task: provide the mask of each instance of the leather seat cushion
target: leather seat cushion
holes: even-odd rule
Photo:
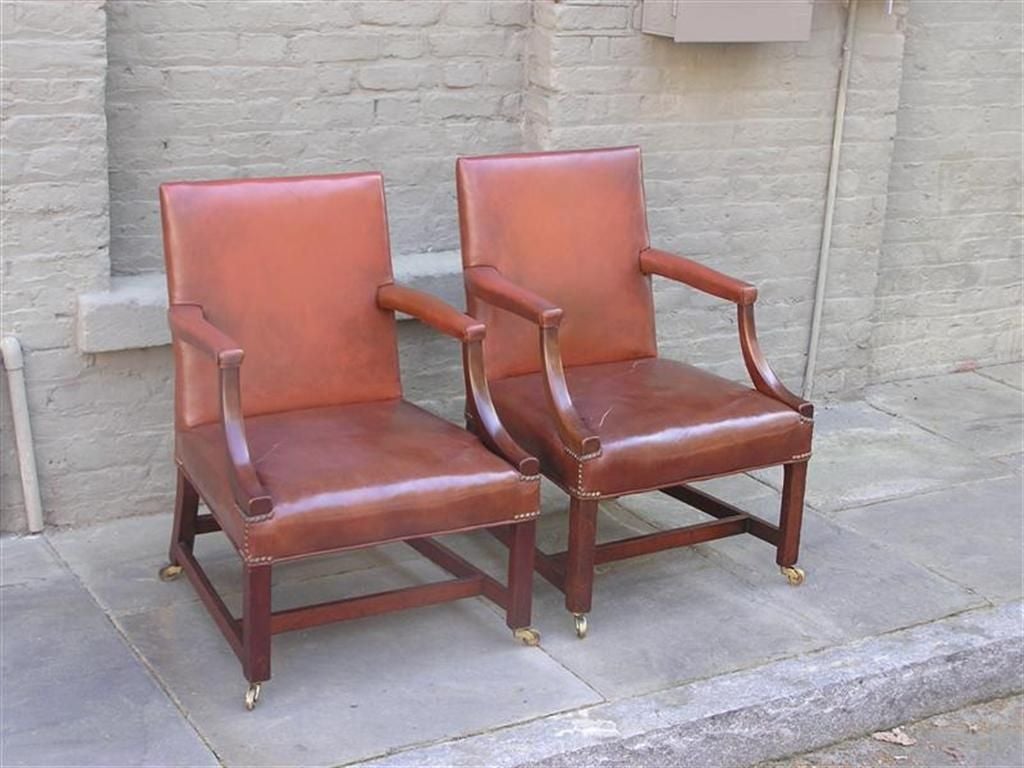
[[[578,413],[601,440],[601,454],[580,462],[564,448],[547,402],[541,373],[528,374],[491,382],[492,395],[501,418],[517,441],[540,459],[544,473],[575,495],[610,497],[668,486],[691,480],[806,459],[811,449],[812,421],[779,402],[747,387],[679,362],[654,357],[566,368],[567,386]]]
[[[177,456],[197,490],[247,559],[270,558],[274,560],[491,525],[536,515],[539,505],[539,481],[525,481],[515,468],[494,454],[470,433],[403,400],[389,400],[247,417],[246,430],[254,468],[275,502],[271,519],[246,524],[235,505],[223,470],[225,450],[220,424],[208,424],[177,432]]]

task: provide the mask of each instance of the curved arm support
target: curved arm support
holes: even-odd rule
[[[533,322],[538,326],[545,389],[549,406],[555,416],[559,434],[565,446],[577,456],[596,454],[600,449],[600,440],[585,424],[573,405],[567,386],[559,345],[558,329],[562,318],[562,310],[554,304],[509,280],[493,267],[477,265],[464,271],[467,291],[480,300]]]
[[[264,488],[252,463],[245,431],[241,406],[240,383],[240,365],[220,367],[220,386],[222,421],[230,468],[229,478],[236,502],[243,513],[249,517],[264,517],[272,512],[273,502],[269,492]]]
[[[544,367],[544,380],[548,403],[556,415],[559,434],[564,444],[579,458],[599,452],[601,448],[599,437],[591,432],[574,407],[567,386],[559,345],[558,327],[541,327],[540,332],[541,353]]]
[[[271,515],[273,507],[272,497],[262,484],[252,463],[245,433],[240,390],[240,367],[245,354],[238,344],[208,321],[199,305],[171,305],[168,314],[172,334],[176,341],[189,344],[218,363],[221,406],[221,419],[227,454],[229,483],[236,503],[245,517],[262,518]]]
[[[526,452],[509,434],[500,419],[492,400],[485,372],[482,340],[476,339],[463,344],[463,362],[470,413],[478,429],[479,436],[490,449],[516,466],[521,475],[532,476],[539,474],[539,463],[537,459]]]
[[[753,304],[737,306],[738,327],[742,354],[749,375],[755,387],[758,391],[787,405],[809,419],[813,417],[813,404],[802,399],[786,388],[769,365],[761,349],[757,338]]]

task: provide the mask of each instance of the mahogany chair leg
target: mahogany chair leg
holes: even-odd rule
[[[784,479],[782,493],[779,540],[777,551],[777,563],[792,584],[796,585],[802,582],[804,578],[803,570],[794,567],[799,555],[799,550],[807,472],[807,461],[784,465]]]
[[[581,638],[585,637],[587,630],[587,614],[591,608],[594,574],[596,542],[596,517],[598,509],[597,499],[582,499],[570,497],[569,539],[566,560],[565,589],[565,606],[573,614],[577,635]]]
[[[245,700],[246,707],[251,710],[255,705],[260,693],[260,683],[270,679],[271,629],[271,564],[253,565],[244,564],[243,578],[242,633],[243,671],[250,684]]]
[[[175,552],[177,544],[189,552],[193,551],[198,513],[199,495],[179,466],[177,473],[177,486],[171,537],[167,564],[159,572],[160,580],[171,581],[180,576],[182,569]]]
[[[534,645],[539,641],[539,633],[529,628],[532,611],[532,589],[536,532],[536,520],[511,525],[507,581],[508,595],[506,610],[506,623],[518,639],[527,644]]]

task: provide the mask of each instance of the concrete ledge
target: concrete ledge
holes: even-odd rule
[[[110,290],[79,295],[77,326],[77,340],[80,352],[92,353],[160,346],[170,343],[166,315],[167,303],[166,284],[162,272],[135,276],[112,277]]]
[[[112,277],[110,290],[81,294],[78,301],[77,338],[79,350],[84,353],[96,353],[162,346],[171,343],[166,319],[167,299],[165,276],[162,272],[139,275]],[[434,294],[460,308],[464,307],[459,251],[444,251],[394,257],[393,264],[396,281]]]
[[[357,765],[368,767],[531,766],[554,768],[574,766],[695,766],[746,765],[808,751],[845,739],[997,697],[1019,693],[1024,687],[1024,648],[1021,641],[1022,602],[1016,602],[980,609],[909,629],[634,698],[560,714],[489,733],[400,752]]]

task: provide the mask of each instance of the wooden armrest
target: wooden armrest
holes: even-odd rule
[[[649,274],[657,274],[688,285],[701,291],[735,303],[739,305],[749,305],[755,303],[757,296],[757,290],[755,286],[729,276],[686,258],[655,249],[646,249],[640,253],[640,267],[643,272]]]
[[[477,266],[464,269],[464,277],[467,290],[482,301],[536,323],[540,328],[557,327],[560,323],[563,312],[560,308],[528,290],[505,278],[496,268],[487,266]]]
[[[485,325],[455,309],[440,299],[423,292],[395,284],[388,284],[378,288],[377,303],[383,309],[405,312],[443,333],[463,341],[463,364],[470,410],[481,432],[480,437],[488,448],[514,465],[522,475],[532,476],[539,472],[539,462],[518,445],[502,424],[492,401],[485,373],[482,343],[485,336]]]
[[[236,503],[242,514],[248,518],[266,518],[272,514],[273,502],[269,493],[264,487],[252,463],[245,433],[240,390],[240,367],[245,353],[233,340],[206,319],[200,306],[194,305],[172,305],[168,313],[172,334],[176,340],[188,344],[211,357],[218,364],[220,371],[221,420],[226,447],[229,483]]]
[[[236,342],[207,320],[200,305],[182,304],[180,305],[171,305],[168,311],[169,322],[172,334],[175,338],[190,345],[214,359],[220,367],[237,366],[241,364],[245,353]]]
[[[466,342],[484,338],[485,328],[482,323],[457,310],[438,298],[418,290],[395,284],[379,286],[377,294],[377,304],[383,309],[405,312],[445,334]]]
[[[555,416],[559,434],[565,446],[577,457],[590,456],[600,452],[600,440],[586,424],[576,411],[569,394],[560,353],[558,331],[562,316],[561,308],[504,277],[497,269],[487,266],[468,267],[464,272],[467,290],[480,300],[534,322],[539,328],[544,381],[548,404]]]
[[[660,275],[691,286],[704,292],[735,303],[738,311],[738,326],[741,350],[748,373],[756,389],[762,393],[787,405],[808,418],[813,417],[813,405],[803,400],[785,387],[769,365],[758,343],[754,318],[754,304],[757,298],[757,287],[688,259],[655,249],[646,249],[640,253],[640,267],[643,273]]]

